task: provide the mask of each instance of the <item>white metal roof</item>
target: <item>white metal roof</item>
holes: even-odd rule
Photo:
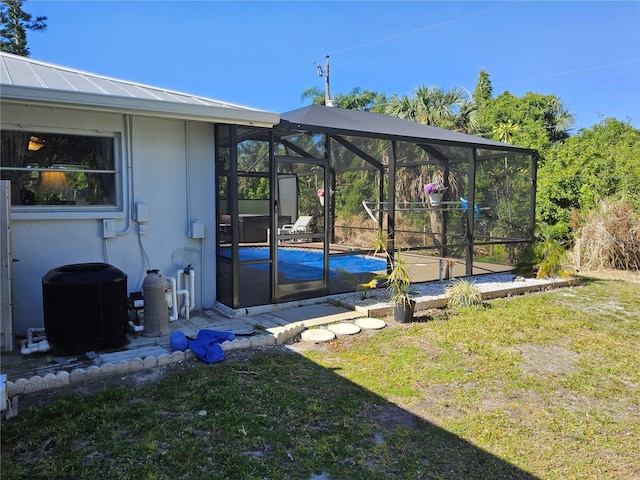
[[[117,79],[34,60],[0,51],[0,99],[5,100],[13,100],[26,101],[41,104],[52,104],[74,106],[92,110],[126,112],[170,118],[177,118],[222,123],[230,123],[270,127],[279,122],[279,114],[212,99]]]

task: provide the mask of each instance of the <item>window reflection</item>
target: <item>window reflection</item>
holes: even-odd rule
[[[116,183],[117,175],[114,152],[114,137],[105,137],[36,132],[3,130],[1,134],[1,160],[0,167],[2,179],[11,181],[12,189],[12,204],[17,205],[115,206],[118,204]]]

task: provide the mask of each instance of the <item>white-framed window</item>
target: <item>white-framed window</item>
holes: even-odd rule
[[[120,137],[118,133],[74,133],[50,131],[38,129],[6,129],[1,130],[0,173],[2,179],[11,181],[13,211],[17,213],[41,213],[48,217],[52,214],[77,213],[84,217],[91,213],[113,213],[122,211],[122,180],[119,156]]]

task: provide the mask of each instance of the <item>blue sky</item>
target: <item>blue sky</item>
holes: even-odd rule
[[[326,53],[330,55],[331,94],[346,93],[355,87],[399,95],[411,94],[418,86],[461,87],[473,91],[481,67],[489,73],[496,96],[506,90],[519,97],[529,91],[557,95],[576,118],[575,129],[588,128],[609,116],[628,121],[640,129],[640,2],[458,1],[245,2],[197,1],[76,1],[28,0],[23,8],[33,15],[47,15],[48,30],[29,34],[28,42],[31,58],[118,78],[199,95],[281,113],[305,106],[300,94],[309,87],[324,89],[323,79],[318,76],[314,62],[324,65]]]

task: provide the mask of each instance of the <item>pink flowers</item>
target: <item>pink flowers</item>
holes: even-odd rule
[[[437,182],[439,183],[432,183],[425,185],[424,190],[425,194],[443,193],[446,189],[445,185],[444,184]]]
[[[324,189],[318,189],[317,192],[317,196],[319,197],[323,197],[325,193]]]

